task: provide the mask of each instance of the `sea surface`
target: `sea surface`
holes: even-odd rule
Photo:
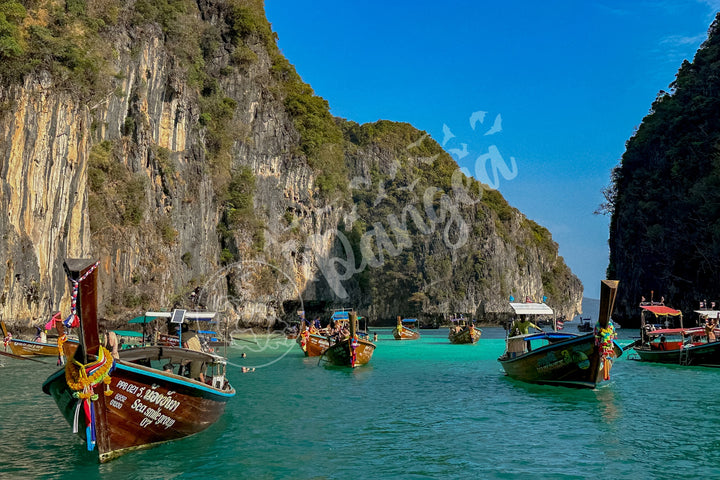
[[[195,436],[132,453],[101,466],[60,415],[52,399],[41,391],[41,383],[57,368],[53,365],[0,357],[0,478],[161,479],[591,479],[635,479],[720,478],[720,369],[643,364],[623,357],[615,362],[611,381],[592,391],[524,384],[505,377],[497,358],[504,350],[504,330],[486,327],[477,345],[452,345],[447,340],[447,329],[421,330],[422,338],[416,341],[394,341],[389,329],[377,329],[379,340],[371,364],[353,370],[324,366],[315,358],[305,358],[294,341],[268,336],[248,336],[228,349],[230,379],[238,392],[219,422]],[[618,342],[628,344],[638,331],[622,329]],[[242,365],[256,370],[243,374]]]

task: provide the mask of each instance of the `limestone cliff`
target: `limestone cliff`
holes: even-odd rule
[[[122,3],[109,1],[72,3],[58,10],[56,2],[33,2],[23,14],[7,17],[16,28],[18,49],[0,52],[0,186],[0,249],[2,253],[0,311],[4,319],[28,324],[58,309],[69,312],[69,289],[61,266],[65,257],[96,257],[101,261],[100,314],[112,319],[127,319],[143,311],[183,305],[216,309],[248,326],[271,326],[302,308],[314,312],[352,305],[375,322],[409,314],[437,318],[457,312],[493,319],[493,313],[507,311],[507,296],[547,298],[560,315],[570,318],[579,310],[583,286],[564,264],[548,232],[505,203],[500,194],[464,177],[438,144],[409,125],[386,122],[363,126],[331,117],[326,102],[315,95],[280,54],[260,2],[232,0]]]

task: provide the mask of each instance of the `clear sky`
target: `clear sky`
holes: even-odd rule
[[[629,138],[645,116],[659,91],[667,90],[684,58],[691,62],[720,6],[720,0],[528,1],[428,1],[424,0],[312,1],[266,0],[266,13],[277,35],[280,49],[315,92],[330,102],[331,114],[361,123],[382,119],[407,122],[428,133],[451,153],[460,165],[477,178],[498,188],[510,204],[550,231],[568,265],[581,280],[587,297],[596,298],[608,264],[608,217],[592,215],[603,200],[602,189],[610,183],[610,170],[617,165]]]

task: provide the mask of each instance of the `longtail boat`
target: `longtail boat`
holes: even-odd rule
[[[720,366],[720,341],[708,342],[706,329],[700,326],[693,328],[675,328],[654,330],[646,333],[646,342],[632,348],[636,354],[629,358],[645,362],[682,365],[709,366],[716,367]],[[720,330],[715,330],[716,336],[720,336]]]
[[[349,321],[349,309],[340,309],[334,311],[331,316],[329,324],[326,328],[320,329],[314,324],[304,321],[300,322],[300,332],[296,339],[296,341],[307,357],[321,356],[331,345],[335,343],[336,335],[331,331],[333,326],[340,328],[346,328]]]
[[[226,404],[236,393],[225,377],[226,360],[222,357],[201,351],[158,345],[121,350],[118,358],[113,358],[110,352],[100,344],[97,317],[97,263],[86,260],[66,260],[64,267],[73,286],[73,305],[81,327],[80,345],[64,368],[51,375],[43,384],[43,391],[54,399],[61,413],[91,451],[97,451],[99,461],[103,463],[126,453],[197,433],[204,430],[217,421],[224,411]],[[171,322],[178,324],[184,323],[184,310],[175,310]]]
[[[58,336],[54,342],[50,341],[43,342],[39,341],[22,340],[13,337],[8,331],[4,322],[0,319],[0,325],[3,335],[3,347],[5,352],[9,351],[16,356],[28,357],[43,356],[58,358],[58,364],[64,364],[66,355],[72,355],[79,344],[76,340],[68,339],[62,320],[58,311],[45,326],[48,330],[52,327],[57,328]]]
[[[399,315],[397,318],[397,324],[393,331],[393,335],[396,340],[416,340],[420,338],[420,334],[417,327],[418,319],[408,319],[410,318],[402,319]]]
[[[592,332],[594,328],[590,321],[592,317],[587,317],[589,318],[581,318],[577,327],[577,331],[586,333],[588,332]]]
[[[708,366],[715,367],[720,366],[720,339],[720,331],[714,323],[708,323],[704,326],[689,328],[682,328],[682,313],[663,305],[641,303],[641,339],[638,345],[632,346],[635,354],[629,357],[634,360],[656,363],[683,365]],[[667,319],[660,324],[670,324],[672,318],[679,318],[680,328],[655,328],[655,324],[648,322],[646,316],[647,312]],[[710,310],[697,310],[701,320],[716,319],[720,316],[720,311]]]
[[[320,334],[321,333],[310,333],[314,330],[306,329],[296,338],[296,341],[307,357],[312,357],[321,356],[326,349],[333,343],[332,337]]]
[[[462,318],[456,319],[454,318],[450,320],[455,324],[449,329],[448,338],[452,344],[473,344],[477,343],[481,336],[482,331],[471,322],[465,325],[465,321]],[[455,325],[456,321],[458,325]]]
[[[370,360],[376,347],[376,345],[368,340],[358,330],[358,320],[355,311],[349,312],[349,321],[350,333],[348,337],[337,341],[323,352],[322,358],[329,363],[338,366],[344,366],[353,368],[367,364]]]
[[[622,354],[622,349],[614,340],[615,335],[611,317],[617,290],[618,281],[604,279],[601,283],[601,297],[599,317],[594,333],[579,335],[571,333],[561,333],[556,331],[510,336],[506,337],[506,350],[498,360],[509,377],[530,383],[582,388],[595,388],[598,383],[609,379],[613,360]],[[511,305],[516,314],[533,315],[547,314],[553,310],[545,304],[529,303]]]

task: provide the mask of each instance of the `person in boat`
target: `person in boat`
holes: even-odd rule
[[[183,348],[196,351],[203,351],[202,346],[195,332],[190,330],[187,324],[182,324],[183,342]],[[203,371],[203,363],[199,361],[195,360],[189,362],[190,377],[198,380],[204,383],[205,381],[205,377]]]
[[[119,359],[119,343],[116,335],[114,331],[108,329],[106,324],[102,324],[100,328],[100,344],[110,351],[111,354],[114,359]]]
[[[46,332],[43,328],[39,327],[36,327],[37,331],[37,333],[35,339],[36,342],[45,343],[47,343],[47,337]]]
[[[350,333],[346,326],[340,322],[338,322],[337,328],[335,334],[337,341],[341,341],[349,337]]]
[[[705,331],[707,338],[708,344],[716,341],[715,329],[717,325],[716,323],[717,321],[716,319],[708,318],[704,326]]]
[[[541,332],[543,331],[542,329],[530,321],[525,315],[521,315],[519,319],[516,319],[513,323],[511,330],[511,336],[524,335],[529,334],[529,328],[532,327]]]

